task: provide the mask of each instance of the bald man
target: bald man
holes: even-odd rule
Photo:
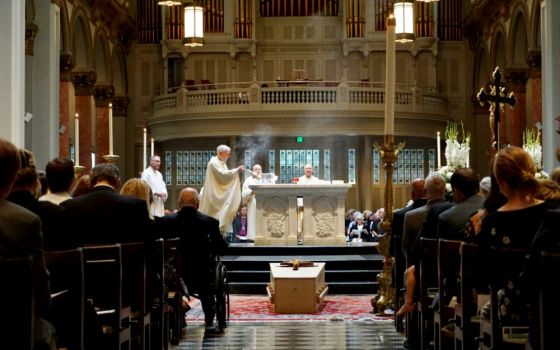
[[[214,256],[222,255],[226,248],[227,244],[220,233],[219,226],[219,221],[198,211],[199,199],[198,192],[192,188],[185,188],[180,193],[178,203],[181,209],[176,213],[155,219],[160,231],[166,238],[178,236],[181,240],[181,269],[182,277],[190,292],[198,295],[201,301],[206,323],[205,336],[224,335],[223,329],[226,325],[220,325],[216,328],[214,327],[215,307],[215,301],[213,293],[214,265]]]

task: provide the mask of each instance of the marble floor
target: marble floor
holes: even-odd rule
[[[226,334],[220,337],[204,338],[204,327],[202,323],[198,324],[192,323],[188,324],[184,338],[178,346],[171,347],[171,350],[210,349],[245,350],[298,350],[319,349],[324,350],[403,349],[404,336],[395,330],[393,322],[368,322],[364,321],[348,322],[300,322],[296,323],[286,322],[236,323],[232,323],[226,330]]]

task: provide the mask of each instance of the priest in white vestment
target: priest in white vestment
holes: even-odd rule
[[[304,165],[304,175],[299,178],[297,183],[298,185],[321,184],[326,183],[326,181],[321,180],[313,175],[313,167],[310,163]],[[303,215],[304,217],[303,210],[304,210],[302,197],[298,197],[297,205],[298,209],[297,214],[297,241],[298,245],[303,244]]]
[[[241,187],[238,173],[245,171],[243,164],[234,169],[229,170],[226,163],[230,156],[231,149],[225,145],[221,145],[217,147],[216,156],[212,157],[208,163],[201,198],[199,211],[205,214],[213,217],[219,220],[220,231],[223,233],[233,232],[232,227],[232,222],[241,204]]]
[[[247,239],[254,240],[256,233],[256,198],[250,186],[260,184],[274,184],[278,177],[271,173],[263,174],[261,165],[255,164],[253,167],[251,176],[245,179],[242,188],[242,192],[243,204],[247,205]]]
[[[313,168],[311,164],[306,164],[304,167],[304,175],[298,178],[298,184],[306,185],[309,184],[319,184],[326,183],[313,175]]]
[[[152,216],[162,217],[165,213],[165,202],[168,197],[166,186],[161,173],[159,170],[161,164],[161,160],[159,156],[155,155],[150,158],[150,165],[142,172],[141,179],[147,183],[151,189],[152,193],[152,201],[150,209]]]

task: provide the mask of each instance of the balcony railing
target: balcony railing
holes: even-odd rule
[[[384,83],[372,82],[311,81],[305,80],[287,81],[281,80],[243,83],[208,84],[183,86],[170,93],[154,97],[152,118],[169,117],[174,115],[187,116],[196,114],[199,118],[205,114],[212,118],[217,114],[234,112],[270,114],[287,110],[323,110],[336,113],[337,110],[346,114],[353,112],[384,112],[385,90]],[[418,113],[442,116],[446,114],[446,98],[434,88],[413,85],[397,84],[395,95],[395,110],[397,114]]]

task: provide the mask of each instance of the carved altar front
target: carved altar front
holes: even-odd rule
[[[298,245],[298,197],[303,197],[303,222],[302,237],[304,245],[345,245],[344,222],[346,196],[351,184],[327,184],[299,185],[289,184],[255,185],[250,186],[256,198],[256,226],[255,245]]]

